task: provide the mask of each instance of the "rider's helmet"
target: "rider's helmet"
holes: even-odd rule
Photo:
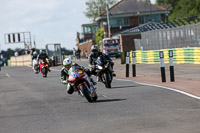
[[[71,68],[72,64],[72,60],[69,58],[65,58],[63,61],[63,66],[68,70]]]
[[[33,55],[37,55],[37,51],[35,51],[34,50]]]
[[[41,49],[40,52],[40,54],[44,54],[45,53],[44,50]]]
[[[99,47],[97,45],[93,45],[91,48],[91,52],[95,55],[93,56],[98,56],[98,51]]]

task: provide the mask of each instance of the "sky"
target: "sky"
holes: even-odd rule
[[[84,11],[86,11],[86,7],[85,2],[89,0],[1,0],[0,9],[0,45],[2,50],[6,50],[9,48],[13,49],[18,48],[24,48],[24,44],[21,43],[5,44],[4,34],[23,32],[30,32],[32,41],[35,40],[36,44],[36,48],[44,49],[46,44],[53,43],[60,43],[62,47],[69,49],[73,49],[73,47],[76,47],[76,32],[82,32],[81,25],[84,24],[91,23],[91,21],[84,15]],[[155,3],[155,0],[151,0],[152,3]]]

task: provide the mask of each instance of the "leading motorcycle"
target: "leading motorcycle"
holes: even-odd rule
[[[68,83],[69,83],[73,86],[74,90],[74,91],[79,92],[77,93],[81,95],[81,96],[86,98],[88,102],[92,102],[96,101],[98,97],[96,91],[96,87],[95,89],[92,83],[91,84],[90,77],[82,70],[78,68],[80,67],[74,66],[73,66],[69,69],[68,74],[69,74]]]

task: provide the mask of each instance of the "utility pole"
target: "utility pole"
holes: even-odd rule
[[[35,35],[34,37],[34,48],[36,48]]]
[[[150,19],[152,23],[152,17],[151,4],[151,0],[149,0],[150,8]]]
[[[2,56],[1,53],[1,42],[0,45],[0,72],[1,70],[1,66],[2,62],[1,57]]]
[[[109,38],[111,34],[110,27],[110,22],[109,18],[110,20],[109,15],[110,15],[109,10],[108,0],[106,0],[106,4],[107,14],[107,18],[108,32],[108,36]]]

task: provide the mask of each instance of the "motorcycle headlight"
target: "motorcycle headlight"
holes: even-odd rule
[[[105,64],[106,69],[108,66],[108,64]]]
[[[103,67],[102,66],[98,66],[98,69],[103,69]]]

